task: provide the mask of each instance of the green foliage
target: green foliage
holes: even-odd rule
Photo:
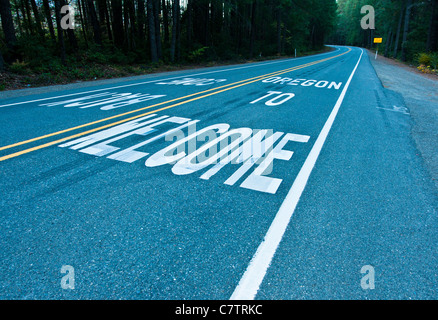
[[[35,1],[40,17],[31,14],[21,20],[29,0],[12,2],[11,11],[17,41],[12,47],[6,45],[4,32],[0,32],[2,51],[8,70],[23,76],[30,75],[22,82],[34,81],[39,84],[91,79],[149,72],[165,68],[163,64],[171,61],[171,48],[175,48],[176,60],[172,67],[184,63],[206,63],[213,65],[218,61],[230,60],[237,61],[244,59],[263,59],[269,57],[283,55],[293,56],[296,48],[299,55],[309,51],[321,49],[327,38],[335,29],[338,19],[336,12],[337,0],[192,0],[190,8],[183,5],[178,23],[175,23],[171,8],[176,0],[155,1],[159,8],[147,15],[146,1],[139,2],[125,1],[110,1],[110,6],[101,5],[99,1],[81,1],[82,6],[86,5],[86,10],[76,10],[77,27],[73,30],[62,31],[63,41],[60,40],[56,24],[53,4],[50,0],[53,35],[50,34],[49,22],[41,1]],[[158,27],[156,31],[156,43],[152,43],[148,18],[153,16]],[[157,48],[158,62],[152,63],[151,58],[154,44]],[[173,25],[178,25],[178,38],[172,43]],[[92,10],[97,10],[97,29],[93,16]],[[36,17],[42,22],[43,28],[39,29]],[[68,3],[78,6],[78,0],[73,0]],[[351,2],[354,0],[339,0],[339,2]],[[163,2],[167,7],[163,8]]]
[[[438,31],[433,28],[431,22],[438,19],[438,10],[433,10],[433,1],[411,0],[413,1],[389,0],[338,0],[338,15],[337,19],[338,23],[338,27],[335,34],[332,38],[334,43],[348,45],[352,45],[371,48],[376,48],[372,41],[373,37],[379,37],[383,38],[383,42],[379,47],[379,51],[384,51],[386,55],[396,58],[401,58],[407,62],[416,63],[419,57],[418,53],[429,51],[436,51],[438,42],[431,41],[438,36]],[[360,23],[365,14],[361,14],[361,8],[365,5],[370,5],[374,7],[375,13],[375,30],[362,30]],[[407,6],[410,2],[409,11]],[[423,59],[427,59],[424,55]]]
[[[87,61],[94,63],[98,63],[103,64],[108,62],[109,58],[109,56],[102,53],[103,52],[97,51],[88,50],[86,53],[86,57]]]
[[[438,52],[433,52],[435,53],[421,53],[417,54],[417,61],[419,65],[417,68],[420,72],[427,73],[438,74]]]
[[[23,75],[28,73],[29,71],[28,67],[28,63],[21,61],[17,60],[11,64],[9,68],[10,71],[14,73],[21,74]]]
[[[56,82],[56,76],[49,72],[46,72],[38,75],[37,76],[34,82],[36,84],[46,85],[49,84],[55,84]]]
[[[426,66],[430,65],[431,61],[431,55],[426,53],[419,53],[418,56],[417,60],[420,65],[424,65]]]
[[[50,43],[43,42],[36,37],[28,36],[24,36],[19,38],[17,45],[17,51],[19,55],[23,57],[28,62],[29,66],[33,68],[48,64],[52,61],[56,53],[53,47]]]
[[[433,69],[437,70],[438,68],[438,52],[437,52],[430,54],[430,64],[433,68]]]
[[[207,47],[201,47],[192,51],[188,54],[188,60],[194,62],[199,62],[203,57],[205,53],[205,51],[209,48]]]

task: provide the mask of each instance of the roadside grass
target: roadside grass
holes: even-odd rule
[[[424,74],[426,74],[438,76],[438,52],[426,53],[422,52],[414,55],[412,61],[403,61],[399,58],[387,57],[386,58],[390,59],[406,66],[411,67]],[[376,51],[369,49],[375,54]]]
[[[86,81],[109,79],[165,72],[207,67],[220,66],[269,60],[291,58],[292,56],[283,55],[265,56],[258,55],[252,59],[245,59],[240,56],[234,56],[230,59],[224,60],[193,59],[182,63],[175,63],[173,64],[162,61],[158,63],[136,63],[134,59],[125,58],[121,55],[108,56],[99,52],[92,52],[90,51],[80,56],[69,57],[66,65],[61,64],[60,59],[56,58],[38,63],[17,60],[9,65],[3,72],[0,72],[0,91],[64,84]],[[333,50],[331,48],[326,47],[321,50],[310,51],[301,53],[297,56],[303,56],[320,53]]]
[[[436,52],[434,53],[419,53],[416,58],[416,59],[419,64],[417,68],[420,72],[429,74],[433,74],[438,75],[438,53]]]

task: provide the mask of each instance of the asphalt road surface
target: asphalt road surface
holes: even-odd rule
[[[139,80],[123,81],[29,95],[3,97],[0,102],[0,183],[2,196],[0,202],[0,299],[438,299],[438,203],[436,190],[412,138],[410,114],[401,97],[382,87],[365,50],[352,47],[335,47],[332,52],[295,59],[287,59],[155,75]]]

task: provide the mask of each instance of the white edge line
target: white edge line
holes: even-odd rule
[[[308,56],[304,57],[296,58],[289,58],[283,59],[279,61],[275,61],[263,63],[258,63],[239,67],[210,71],[201,73],[193,74],[188,74],[174,77],[165,79],[160,79],[143,82],[112,87],[82,92],[75,93],[64,95],[45,98],[14,103],[2,105],[0,105],[0,108],[11,106],[24,104],[43,101],[48,100],[73,96],[83,94],[93,93],[96,92],[121,88],[134,86],[152,83],[162,81],[174,80],[179,78],[190,77],[208,74],[215,73],[237,70],[256,67],[285,62],[289,62],[291,60],[295,61],[295,60],[304,58],[308,58]],[[339,49],[338,47],[337,50],[320,54],[318,56],[337,52]]]
[[[351,81],[361,60],[364,51],[361,48],[361,55],[333,109],[303,165],[285,199],[275,217],[264,238],[250,262],[238,285],[229,300],[254,300],[256,295],[270,265],[274,255],[280,243],[305,187],[322,148],[333,124],[347,91]]]

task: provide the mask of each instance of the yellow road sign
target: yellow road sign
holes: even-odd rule
[[[382,38],[374,38],[374,43],[382,43]]]

